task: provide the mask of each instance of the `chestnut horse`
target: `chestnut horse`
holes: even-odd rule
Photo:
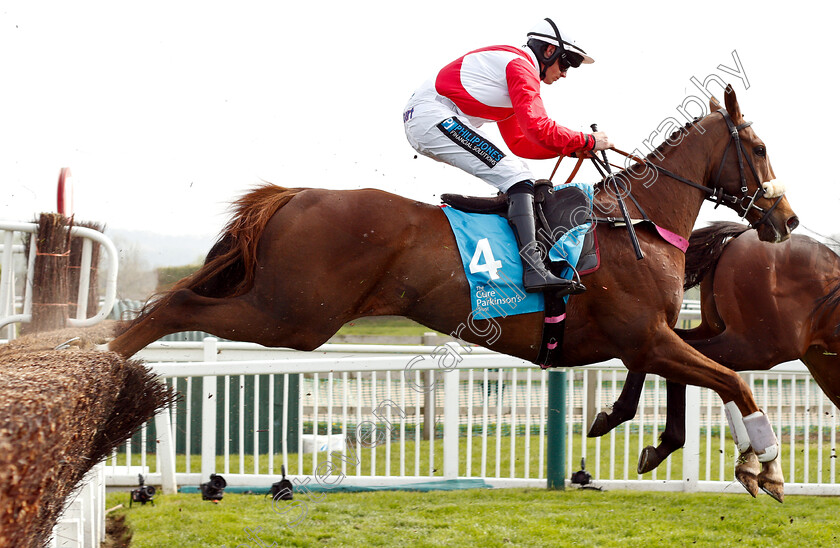
[[[224,338],[310,351],[324,343],[344,324],[361,316],[402,315],[441,332],[534,362],[540,349],[545,314],[533,313],[477,321],[471,313],[468,284],[450,225],[440,208],[376,190],[289,189],[268,185],[256,189],[237,200],[235,213],[201,269],[152,302],[125,331],[109,343],[109,349],[128,357],[165,334],[199,329]],[[596,226],[602,266],[587,278],[588,292],[570,299],[563,350],[565,364],[572,367],[619,357],[630,371],[656,374],[679,383],[704,386],[717,392],[724,402],[733,402],[744,417],[759,411],[747,384],[737,375],[684,343],[673,331],[682,300],[684,253],[647,227],[637,229],[644,260],[637,260],[624,232],[602,223]],[[743,119],[734,91],[728,86],[723,110],[715,100],[708,115],[679,130],[646,161],[617,174],[618,182],[628,189],[633,181],[645,181],[631,189],[635,201],[627,204],[634,219],[646,216],[659,225],[687,240],[704,200],[713,197],[754,222],[760,239],[771,242],[786,240],[799,222],[783,195],[774,200],[764,194],[775,177],[762,141]],[[594,206],[601,211],[616,211],[616,197],[602,182],[597,184]],[[759,479],[783,490],[781,468]],[[763,455],[775,454],[775,444],[755,449]]]
[[[686,260],[685,289],[701,285],[701,324],[692,330],[675,330],[685,341],[708,357],[736,371],[765,370],[784,362],[802,360],[819,386],[834,405],[840,408],[840,264],[840,258],[831,249],[804,235],[796,235],[780,245],[766,245],[742,224],[719,222],[692,233]],[[643,474],[656,467],[685,442],[685,385],[667,381],[667,423],[657,447],[647,446],[640,457],[638,471]],[[645,378],[645,373],[629,373],[621,394],[610,413],[600,412],[589,430],[589,436],[600,436],[622,423],[634,417]]]

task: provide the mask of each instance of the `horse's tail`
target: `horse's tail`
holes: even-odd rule
[[[257,246],[260,238],[268,222],[278,210],[303,189],[297,188],[291,189],[269,184],[265,184],[255,188],[232,203],[233,215],[209,253],[203,266],[196,272],[178,282],[171,290],[190,289],[203,296],[214,297],[232,297],[244,294],[252,287],[255,271]]]
[[[688,250],[686,252],[686,260],[684,286],[685,290],[697,286],[716,265],[729,239],[739,236],[750,228],[739,223],[729,222],[714,222],[710,226],[693,231],[690,237]]]
[[[205,262],[200,269],[176,283],[172,289],[153,296],[142,309],[136,321],[138,321],[156,309],[168,303],[174,293],[183,289],[189,289],[202,296],[219,298],[239,296],[247,292],[253,285],[256,264],[257,244],[267,224],[274,214],[303,188],[286,188],[266,183],[253,189],[232,203],[233,215],[206,257]]]

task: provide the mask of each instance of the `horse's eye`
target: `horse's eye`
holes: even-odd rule
[[[761,157],[765,157],[766,155],[766,149],[764,146],[760,145],[754,148],[754,152],[757,156]]]

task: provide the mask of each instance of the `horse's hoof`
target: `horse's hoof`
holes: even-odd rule
[[[738,458],[735,469],[735,478],[747,491],[751,496],[756,497],[759,489],[758,478],[759,463],[757,457],[751,449],[741,454]]]
[[[607,433],[611,430],[608,423],[608,414],[602,411],[598,413],[592,423],[588,432],[587,437],[600,437]]]
[[[761,464],[762,470],[758,475],[758,486],[767,494],[780,503],[784,501],[784,477],[778,457],[772,461]]]
[[[753,474],[741,472],[736,472],[735,476],[737,480],[747,491],[754,499],[757,495],[758,491],[758,484],[756,476]]]
[[[784,484],[775,482],[765,482],[763,483],[759,482],[759,487],[768,495],[780,503],[784,503]]]
[[[647,446],[642,451],[640,455],[637,470],[638,474],[644,474],[653,470],[661,464],[662,460],[656,451],[656,448],[652,446]]]

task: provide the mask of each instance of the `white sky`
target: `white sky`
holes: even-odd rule
[[[0,7],[0,220],[29,221],[39,212],[55,210],[58,169],[68,165],[74,175],[76,219],[104,222],[111,228],[146,230],[167,234],[215,235],[227,220],[226,204],[263,179],[280,185],[340,188],[376,187],[434,204],[443,191],[490,195],[495,189],[457,169],[415,155],[402,133],[402,108],[415,88],[448,62],[474,48],[503,43],[521,45],[529,28],[549,15],[597,60],[595,64],[570,71],[569,79],[541,89],[550,116],[572,129],[585,130],[595,121],[623,150],[639,149],[667,116],[685,122],[676,109],[688,95],[700,95],[689,80],[717,74],[734,85],[744,114],[767,145],[777,177],[788,185],[788,197],[806,227],[825,234],[839,232],[840,189],[833,165],[836,156],[833,129],[840,126],[835,101],[838,5],[825,2],[637,2],[553,3],[496,1],[470,2],[435,1],[315,2],[248,1],[44,2],[5,0]],[[732,51],[737,51],[750,85],[717,69],[720,64],[735,68]],[[733,213],[707,205],[701,219],[736,219]],[[537,175],[548,177],[555,162],[529,162]],[[574,162],[567,160],[556,180],[561,180]],[[597,178],[589,167],[581,175],[591,181]]]

